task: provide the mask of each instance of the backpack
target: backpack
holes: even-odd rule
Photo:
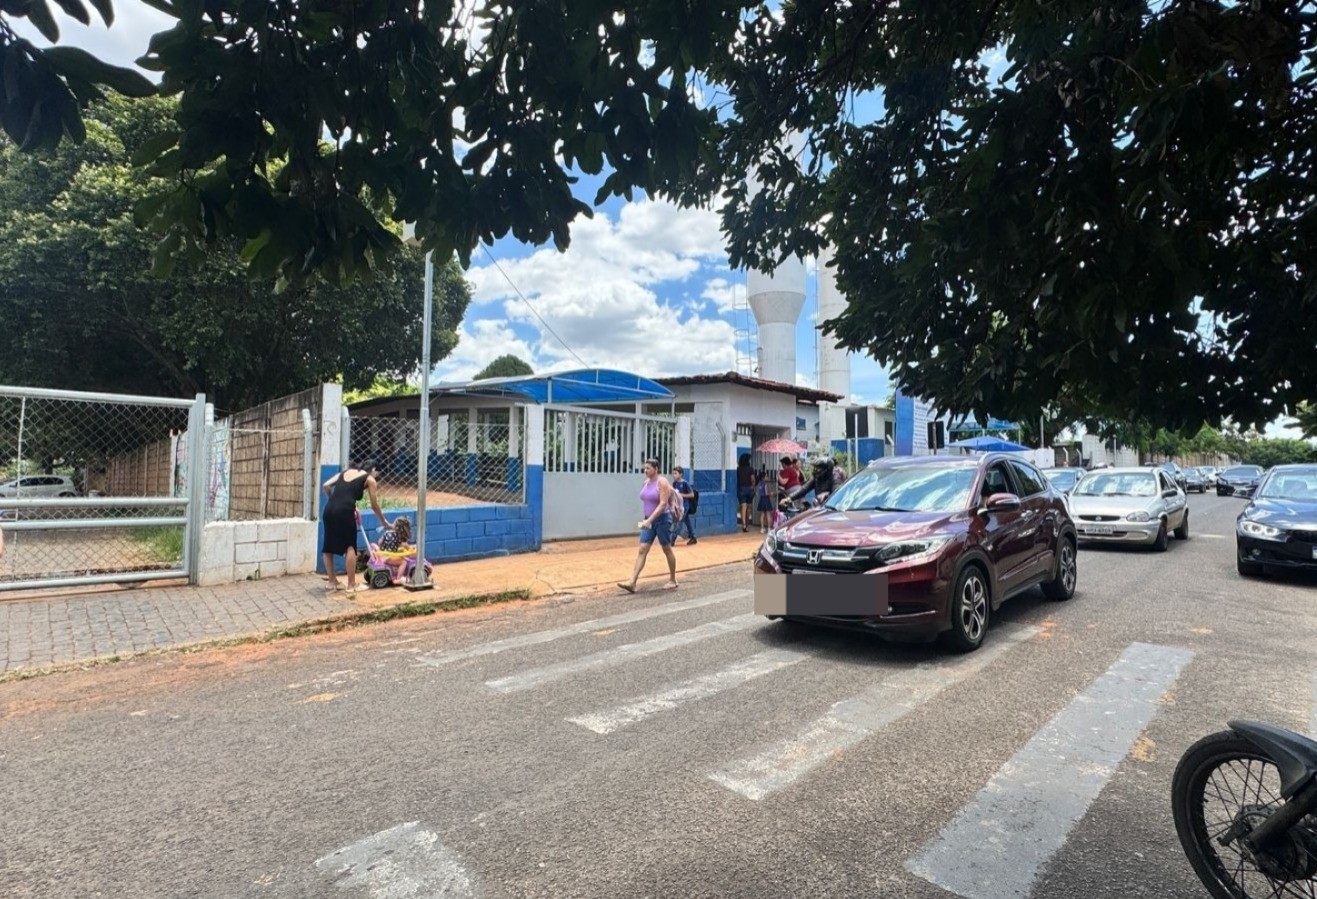
[[[667,510],[672,517],[674,524],[679,523],[684,516],[684,501],[680,494],[669,484],[670,490],[669,498],[667,506]]]
[[[688,502],[689,504],[688,515],[695,514],[698,508],[699,492],[693,486],[688,484],[689,490],[691,497]]]

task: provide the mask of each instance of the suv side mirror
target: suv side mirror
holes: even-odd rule
[[[984,510],[989,513],[1002,513],[1019,511],[1021,507],[1021,500],[1017,495],[1009,493],[997,493],[989,496],[984,505]]]

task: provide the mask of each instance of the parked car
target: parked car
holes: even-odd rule
[[[1184,472],[1185,481],[1182,489],[1187,493],[1192,492],[1205,493],[1208,488],[1208,481],[1206,477],[1199,468],[1186,468]]]
[[[1044,475],[1059,492],[1066,494],[1071,492],[1087,471],[1081,468],[1061,467],[1063,468],[1052,468],[1041,470]]]
[[[1237,570],[1242,576],[1262,575],[1267,567],[1317,570],[1317,465],[1304,465],[1279,465],[1272,468],[1258,486],[1252,499],[1237,518]]]
[[[1175,462],[1168,461],[1151,466],[1162,470],[1168,473],[1176,484],[1183,490],[1187,489],[1186,484],[1186,477],[1184,472]]]
[[[955,650],[970,651],[981,645],[994,610],[1008,598],[1039,584],[1051,599],[1068,600],[1075,592],[1077,577],[1076,532],[1061,496],[1035,466],[999,453],[977,457],[943,456],[882,458],[847,481],[822,506],[799,515],[768,536],[754,559],[755,571],[768,574],[859,574],[880,576],[886,583],[886,599],[877,615],[813,615],[788,609],[786,615],[768,615],[885,635],[927,638],[940,634]]]
[[[1219,473],[1219,469],[1214,466],[1199,466],[1198,469],[1201,474],[1203,474],[1208,483],[1209,487],[1215,487]]]
[[[1264,473],[1262,467],[1251,465],[1229,467],[1219,475],[1216,487],[1217,496],[1228,496],[1232,495],[1249,496],[1256,488]]]
[[[1155,468],[1118,468],[1089,473],[1076,487],[1070,497],[1070,506],[1081,541],[1140,543],[1164,552],[1171,532],[1178,539],[1187,539],[1189,526],[1187,497],[1165,469],[1159,466]]]
[[[66,476],[50,475],[38,475],[12,479],[0,484],[0,497],[8,498],[29,497],[77,497],[77,489],[72,479]]]

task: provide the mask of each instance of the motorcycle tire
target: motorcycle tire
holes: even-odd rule
[[[1222,846],[1215,840],[1245,807],[1237,801],[1229,775],[1216,776],[1224,769],[1245,780],[1236,781],[1246,785],[1248,797],[1256,796],[1265,805],[1280,805],[1278,769],[1269,757],[1251,742],[1231,731],[1222,731],[1204,737],[1191,746],[1180,759],[1173,777],[1171,794],[1174,823],[1182,848],[1199,879],[1215,899],[1259,899],[1276,895],[1276,882],[1243,858],[1234,845]],[[1226,808],[1228,816],[1215,815],[1209,823],[1206,805],[1219,800]],[[1292,895],[1307,895],[1317,879],[1290,880],[1301,888]],[[1311,815],[1298,826],[1311,826]],[[1230,811],[1231,804],[1241,806]]]

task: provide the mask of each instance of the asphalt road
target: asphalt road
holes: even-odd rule
[[[984,649],[967,656],[750,618],[748,566],[691,576],[680,591],[524,603],[275,644],[145,660],[0,686],[0,895],[11,897],[155,896],[258,897],[950,897],[1204,897],[1176,843],[1168,801],[1171,774],[1183,748],[1233,717],[1253,717],[1308,731],[1317,715],[1317,579],[1242,580],[1233,569],[1233,520],[1241,500],[1191,496],[1191,538],[1161,554],[1135,549],[1082,549],[1078,596],[1053,604],[1035,592],[1010,601],[996,617]]]

